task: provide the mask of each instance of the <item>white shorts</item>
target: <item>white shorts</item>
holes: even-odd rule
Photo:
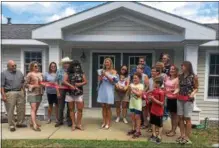
[[[65,101],[68,102],[74,102],[72,101],[79,102],[83,102],[83,95],[75,96],[66,95]]]

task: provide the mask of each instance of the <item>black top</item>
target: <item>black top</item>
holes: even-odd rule
[[[189,96],[193,91],[195,86],[194,79],[195,76],[193,75],[189,75],[185,77],[184,78],[184,74],[181,74],[179,77],[179,85],[180,89],[179,94],[185,96]]]
[[[71,73],[67,74],[69,75],[69,80],[70,84],[75,85],[75,83],[82,83],[83,81],[83,74],[85,73],[81,72],[83,73],[78,73],[74,72],[76,73]],[[77,90],[73,90],[69,91],[70,94],[76,96],[83,95],[83,87],[82,86],[77,88],[79,89]]]

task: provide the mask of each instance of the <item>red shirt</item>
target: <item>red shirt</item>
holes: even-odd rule
[[[163,116],[163,110],[164,112],[163,105],[160,105],[156,103],[153,101],[152,100],[151,113],[157,116]],[[165,98],[165,94],[163,90],[159,88],[155,89],[152,91],[152,97],[153,95],[155,99],[161,102],[164,102]]]

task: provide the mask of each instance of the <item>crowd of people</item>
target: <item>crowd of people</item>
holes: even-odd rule
[[[116,103],[116,117],[115,122],[120,122],[121,112],[122,114],[122,120],[126,125],[128,122],[127,116],[128,108],[131,114],[131,118],[132,128],[126,134],[135,138],[141,137],[141,131],[145,129],[152,134],[149,140],[157,143],[161,142],[163,122],[170,116],[171,124],[171,128],[165,135],[171,137],[175,136],[177,127],[180,127],[180,137],[177,138],[177,142],[183,144],[188,142],[191,131],[191,115],[193,107],[194,96],[198,90],[198,77],[194,74],[191,62],[185,60],[181,66],[181,73],[175,65],[170,64],[170,58],[168,54],[162,54],[159,61],[151,68],[147,65],[144,57],[139,57],[139,64],[129,72],[128,65],[123,65],[118,73],[114,68],[113,61],[109,58],[105,58],[102,69],[97,70],[99,84],[98,91],[97,102],[102,104],[102,123],[101,128],[108,129],[111,127],[111,119],[112,117],[111,106]],[[30,126],[35,131],[41,131],[40,125],[36,119],[37,112],[41,102],[45,89],[49,105],[48,110],[48,119],[47,123],[50,124],[53,107],[55,104],[55,112],[56,122],[55,127],[63,126],[63,111],[67,103],[67,122],[72,131],[77,130],[84,130],[82,124],[82,117],[84,105],[83,90],[83,86],[87,84],[87,80],[85,74],[79,61],[70,59],[67,57],[61,60],[61,68],[57,69],[57,65],[54,61],[50,63],[48,71],[44,74],[40,73],[39,63],[34,61],[29,64],[29,72],[25,77],[20,70],[16,69],[16,64],[13,60],[8,61],[7,70],[2,72],[2,80],[1,89],[2,99],[5,103],[8,119],[9,128],[12,132],[19,128],[28,127],[24,124],[25,114],[25,95],[31,107],[31,115]],[[15,125],[14,114],[14,108],[17,107],[17,122]]]

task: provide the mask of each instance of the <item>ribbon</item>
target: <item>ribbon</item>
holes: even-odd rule
[[[41,82],[40,83],[40,84],[46,87],[50,87],[58,89],[71,89],[73,88],[71,88],[67,86],[61,86],[53,82],[47,82],[43,81]],[[73,89],[73,90],[74,90],[75,89]]]

